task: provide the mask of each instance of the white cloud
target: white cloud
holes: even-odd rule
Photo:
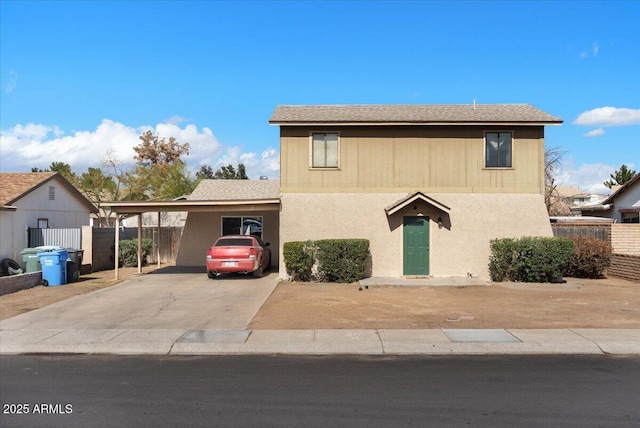
[[[609,194],[610,190],[603,183],[610,178],[610,176],[619,166],[608,165],[600,163],[590,164],[582,164],[575,167],[573,158],[568,158],[562,162],[562,164],[556,176],[558,185],[574,186],[590,193],[601,194]],[[627,165],[631,170],[636,167],[632,164]]]
[[[640,109],[619,108],[611,107],[600,107],[581,113],[573,123],[577,125],[594,126],[620,126],[640,124]]]
[[[279,178],[280,160],[278,151],[273,148],[269,148],[265,150],[260,154],[253,152],[243,153],[241,147],[237,146],[231,146],[226,148],[224,153],[212,167],[215,171],[222,166],[230,164],[235,166],[240,163],[244,164],[248,175],[250,179],[256,179],[263,175],[273,179]]]
[[[186,121],[188,120],[178,115],[175,115],[164,121],[164,123],[168,124],[177,125]]]
[[[586,58],[591,56],[596,57],[599,53],[599,46],[597,43],[593,43],[590,49],[585,49],[581,51],[580,56],[582,58]]]
[[[244,163],[250,178],[259,178],[262,174],[274,179],[279,177],[279,152],[271,147],[261,153],[253,152],[244,153],[241,146],[223,146],[216,138],[212,130],[206,127],[200,129],[195,125],[177,126],[185,119],[175,116],[162,123],[153,126],[131,127],[105,118],[93,131],[75,131],[67,134],[57,126],[51,126],[40,124],[17,124],[13,128],[0,131],[0,172],[29,172],[32,167],[47,168],[54,162],[64,162],[69,164],[76,173],[85,172],[88,167],[100,167],[107,154],[125,166],[133,165],[135,153],[132,148],[140,144],[139,136],[148,129],[164,138],[174,137],[180,143],[186,142],[190,144],[189,154],[183,157],[189,168],[194,174],[202,164],[213,166],[214,170],[223,165]]]
[[[587,137],[594,137],[599,136],[605,134],[605,130],[602,128],[598,128],[587,132],[585,135]]]
[[[5,91],[6,93],[10,93],[14,91],[16,89],[17,85],[18,74],[14,71],[13,70],[8,73],[8,77],[7,82],[5,86]]]

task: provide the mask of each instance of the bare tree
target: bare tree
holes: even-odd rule
[[[545,202],[549,216],[564,216],[570,214],[570,206],[561,196],[557,190],[556,177],[559,171],[560,171],[562,159],[565,154],[566,153],[557,147],[554,148],[546,148],[544,156]]]

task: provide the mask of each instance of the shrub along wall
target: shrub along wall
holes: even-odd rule
[[[606,269],[610,265],[611,255],[611,245],[604,241],[594,238],[579,236],[572,236],[567,239],[571,239],[574,244],[573,254],[565,271],[565,276],[584,278],[598,278],[604,276]]]
[[[325,282],[351,283],[363,278],[366,268],[369,251],[369,241],[365,239],[330,239],[324,240],[301,242],[286,242],[283,247],[283,255],[287,272],[294,281],[307,281],[314,279]],[[312,274],[315,266],[315,275]]]
[[[491,251],[489,268],[492,281],[550,282],[559,281],[572,255],[573,249],[573,241],[564,238],[526,237],[517,240],[508,238],[491,241]]]

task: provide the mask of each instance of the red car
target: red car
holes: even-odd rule
[[[270,243],[263,243],[261,239],[255,236],[245,235],[227,235],[217,239],[213,246],[208,249],[206,255],[206,262],[207,274],[209,278],[214,279],[221,273],[252,273],[256,277],[262,277],[264,271],[270,269],[271,261],[271,250],[268,248]]]

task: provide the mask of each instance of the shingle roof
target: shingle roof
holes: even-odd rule
[[[53,172],[34,172],[30,173],[0,173],[0,206],[10,205],[31,191],[49,181],[57,173]]]
[[[271,124],[287,125],[300,124],[324,124],[331,123],[376,124],[399,123],[407,124],[470,123],[525,123],[562,124],[562,120],[528,104],[470,104],[468,105],[310,105],[304,106],[282,105],[277,107],[270,119]]]
[[[280,199],[280,184],[279,180],[244,180],[209,179],[201,181],[193,192],[186,198],[189,200],[249,200],[276,199]]]
[[[85,205],[86,205],[90,212],[98,212],[97,208],[76,188],[57,172],[32,172],[28,173],[0,173],[0,207],[9,206],[39,187],[54,179],[58,180]]]

